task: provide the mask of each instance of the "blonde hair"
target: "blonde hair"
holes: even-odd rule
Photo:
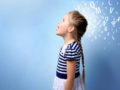
[[[79,11],[75,10],[72,11],[69,12],[69,13],[71,16],[70,24],[72,24],[75,28],[77,31],[77,41],[80,47],[80,50],[82,58],[82,62],[83,68],[82,77],[83,83],[85,86],[86,89],[85,78],[85,70],[84,57],[82,46],[81,42],[81,38],[84,34],[86,32],[86,28],[88,24],[87,20],[86,19]]]

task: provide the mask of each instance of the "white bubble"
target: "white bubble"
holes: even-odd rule
[[[114,8],[112,7],[110,7],[110,14],[113,12]]]

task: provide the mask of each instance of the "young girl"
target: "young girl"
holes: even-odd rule
[[[83,15],[78,11],[76,10],[74,10],[68,13],[64,16],[63,20],[58,23],[58,29],[56,31],[56,35],[62,36],[64,40],[64,44],[61,48],[59,54],[58,62],[57,67],[56,74],[53,85],[53,89],[56,90],[84,90],[85,84],[85,72],[84,57],[81,42],[81,38],[84,34],[86,30],[87,25],[88,25],[87,21]],[[80,64],[80,57],[82,57],[83,72],[81,77],[81,75],[79,70]]]

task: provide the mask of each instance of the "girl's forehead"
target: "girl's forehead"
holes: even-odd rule
[[[68,15],[67,13],[65,16],[64,14],[64,19],[69,19],[70,17],[69,13]]]

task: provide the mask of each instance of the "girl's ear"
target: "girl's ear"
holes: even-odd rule
[[[68,32],[72,32],[76,29],[75,28],[74,26],[70,26],[68,29]]]

